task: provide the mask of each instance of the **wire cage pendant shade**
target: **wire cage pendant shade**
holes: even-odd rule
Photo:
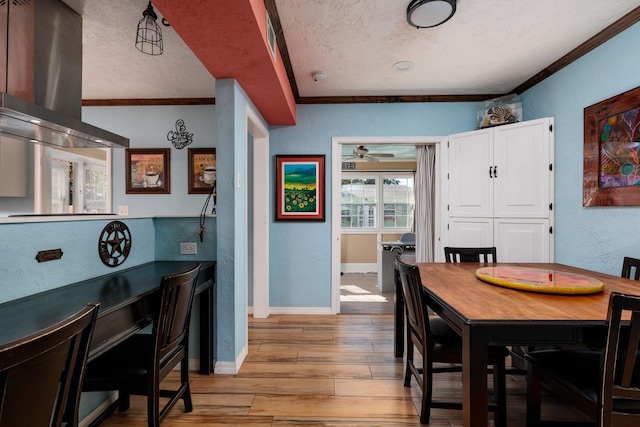
[[[163,53],[163,44],[161,28],[157,23],[157,16],[152,6],[150,1],[143,13],[143,18],[139,21],[137,26],[136,41],[135,45],[138,50],[146,54],[153,55],[159,55]]]

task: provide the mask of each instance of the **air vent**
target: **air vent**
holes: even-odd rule
[[[266,37],[270,50],[275,62],[276,58],[276,37],[274,29],[270,18],[268,12],[266,15]]]

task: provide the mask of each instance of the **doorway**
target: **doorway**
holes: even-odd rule
[[[438,147],[443,137],[333,137],[332,142],[332,190],[332,240],[331,259],[332,263],[331,280],[331,313],[336,314],[342,312],[341,303],[342,253],[342,173],[343,145],[357,146],[394,145],[424,145],[429,144],[436,145],[436,155],[438,155]],[[440,216],[439,199],[437,199],[434,208],[434,214],[437,224]],[[374,288],[369,294],[374,301],[379,298]],[[375,239],[375,245],[385,237],[384,233],[380,233]],[[362,313],[367,309],[363,307],[354,309]],[[439,170],[438,161],[436,161],[436,177]],[[376,264],[380,264],[380,256],[378,255]],[[373,303],[370,310],[375,310]],[[348,307],[350,312],[355,308]],[[378,265],[375,270],[379,274]],[[368,290],[362,290],[364,295]],[[377,286],[379,291],[381,286]]]

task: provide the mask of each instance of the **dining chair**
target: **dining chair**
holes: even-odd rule
[[[615,292],[610,295],[607,318],[607,338],[605,347],[601,350],[547,350],[530,352],[526,355],[527,365],[527,427],[538,426],[541,422],[542,385],[555,395],[572,404],[591,419],[595,426],[619,427],[640,425],[640,357],[638,353],[640,340],[640,295],[625,295]],[[628,323],[624,320],[629,312],[631,320],[628,327],[621,327]]]
[[[48,426],[58,427],[62,425],[76,427],[78,423],[78,408],[81,392],[81,386],[86,365],[89,347],[98,309],[98,304],[91,304],[70,317],[35,334],[5,345],[0,348],[0,427],[29,426]]]
[[[497,263],[497,252],[495,247],[444,247],[445,261],[450,263],[463,262],[490,262]]]
[[[640,259],[625,256],[623,259],[623,265],[622,269],[621,276],[622,277],[639,281],[640,279]]]
[[[462,400],[433,399],[433,375],[438,373],[461,371],[462,355],[462,337],[442,319],[438,317],[431,318],[427,313],[428,295],[424,290],[418,267],[402,262],[398,257],[397,262],[405,302],[407,351],[404,384],[405,387],[410,387],[413,375],[422,391],[420,415],[420,423],[429,424],[431,408],[455,409],[462,410]],[[506,406],[505,361],[507,353],[506,347],[490,347],[488,355],[489,364],[493,366],[493,386],[492,401],[489,405],[489,410],[494,412],[495,426],[502,427],[506,425]],[[417,366],[414,361],[415,348],[422,357]]]
[[[147,405],[148,425],[157,427],[177,402],[182,398],[186,412],[192,412],[192,401],[190,396],[188,345],[190,317],[200,266],[200,264],[182,273],[162,277],[159,292],[159,300],[154,311],[152,333],[139,333],[134,335],[88,364],[82,391],[100,391],[119,390],[119,411],[125,411],[130,407],[130,394],[147,396]],[[180,381],[177,390],[160,389],[160,382],[179,364],[180,366]],[[170,399],[160,409],[160,397]]]

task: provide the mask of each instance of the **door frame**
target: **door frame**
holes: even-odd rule
[[[342,164],[342,145],[436,145],[435,175],[436,179],[436,188],[440,188],[440,144],[445,138],[441,136],[407,136],[363,137],[332,137],[332,170],[331,247],[331,314],[340,314],[340,291],[341,225],[341,186]],[[434,211],[434,231],[436,235],[436,240],[439,240],[440,223],[440,191],[436,191]]]
[[[245,148],[253,150],[253,164],[244,166],[251,167],[253,172],[253,192],[253,235],[247,237],[251,239],[253,245],[245,245],[245,255],[247,260],[253,264],[253,278],[248,278],[249,274],[246,270],[247,287],[250,279],[253,285],[253,309],[252,314],[254,318],[267,318],[269,314],[269,290],[270,286],[269,275],[269,222],[270,218],[269,199],[270,168],[269,153],[269,132],[253,110],[247,106],[246,111],[246,122],[247,133],[253,137],[253,146]],[[248,254],[249,246],[252,246],[252,253]],[[248,230],[248,224],[244,225]]]

